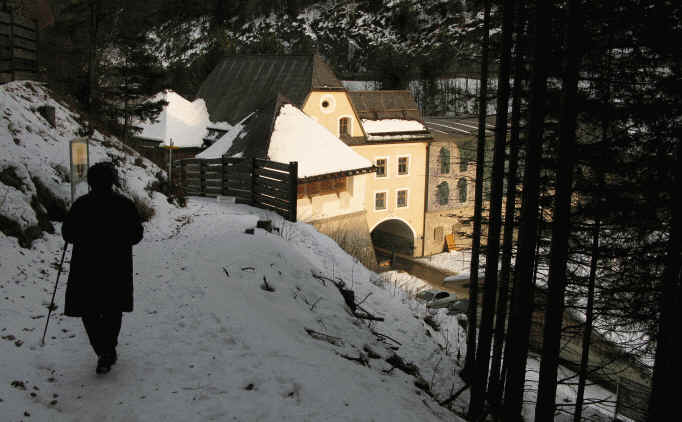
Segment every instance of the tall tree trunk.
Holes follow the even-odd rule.
[[[588,284],[585,327],[583,333],[581,359],[574,416],[574,422],[581,422],[584,400],[584,395],[587,379],[589,360],[589,356],[594,317],[594,296],[599,256],[599,241],[601,229],[602,208],[601,200],[604,187],[604,176],[602,170],[597,168],[596,183],[597,187],[592,200],[594,224],[592,228],[592,240],[590,270]],[[611,51],[613,40],[613,32],[609,36],[606,52],[605,75],[602,88],[603,96],[603,105],[611,107],[611,89],[609,78],[611,67]],[[604,113],[601,120],[601,143],[605,145],[608,141],[608,130],[611,123],[608,114]]]
[[[500,58],[500,69],[498,75],[498,83],[496,113],[496,124],[491,187],[491,194],[489,204],[489,224],[487,240],[485,282],[481,321],[476,353],[475,372],[473,378],[469,414],[470,419],[478,419],[484,408],[488,378],[490,358],[490,351],[492,340],[497,294],[499,251],[499,243],[502,223],[501,219],[504,175],[504,168],[509,100],[509,85],[514,9],[514,0],[505,0],[503,7],[503,40]],[[480,119],[481,113],[486,113],[479,111],[479,122],[485,128],[485,121]]]
[[[552,229],[551,256],[548,281],[548,296],[543,334],[543,345],[538,388],[538,395],[535,411],[535,420],[539,422],[553,420],[555,409],[558,369],[564,308],[568,246],[570,231],[570,212],[576,136],[579,67],[581,58],[579,37],[582,26],[581,0],[568,0],[568,31],[567,62],[562,90],[562,107],[560,119],[560,128],[557,185],[554,204]]]
[[[588,371],[589,355],[591,340],[591,336],[593,325],[594,292],[595,290],[597,266],[599,253],[600,220],[597,216],[592,231],[592,247],[590,269],[588,285],[585,328],[583,334],[581,360],[580,364],[578,386],[574,416],[574,422],[580,422],[582,418],[582,410],[584,398],[584,394]],[[595,203],[596,207],[600,205]]]
[[[675,387],[682,377],[682,362],[679,357],[682,353],[682,338],[679,334],[679,324],[682,319],[682,288],[681,284],[682,258],[682,203],[679,199],[679,194],[682,190],[682,168],[679,164],[681,158],[682,146],[678,137],[676,154],[672,157],[678,164],[675,169],[673,189],[670,193],[672,201],[672,219],[663,279],[663,290],[661,298],[659,328],[650,399],[647,420],[651,422],[669,420],[670,416],[679,412],[678,393]]]
[[[532,74],[530,92],[526,161],[524,172],[521,221],[519,232],[519,249],[516,262],[512,307],[510,322],[509,350],[505,355],[505,366],[508,372],[505,386],[504,413],[512,420],[521,420],[521,414],[529,340],[529,334],[533,301],[533,282],[535,249],[537,238],[540,159],[545,112],[545,106],[547,74],[547,58],[550,54],[549,41],[551,33],[550,14],[550,4],[543,0],[534,1],[533,33]]]
[[[487,108],[488,62],[489,34],[490,9],[488,0],[484,0],[483,4],[484,10],[484,19],[479,96],[479,120],[477,152],[473,232],[470,273],[469,303],[467,313],[468,320],[467,349],[466,360],[462,375],[466,380],[471,380],[475,369],[478,292],[478,278],[482,214],[483,182],[485,162],[485,127]]]
[[[88,128],[89,135],[93,132],[92,123],[92,115],[94,111],[93,99],[95,94],[96,88],[97,73],[96,66],[98,25],[97,17],[99,12],[99,0],[91,0],[89,3],[89,33],[88,56],[88,67],[87,102]]]
[[[488,397],[493,408],[497,408],[501,405],[503,381],[501,372],[502,356],[507,318],[507,304],[509,296],[512,252],[515,223],[517,174],[518,168],[519,138],[521,107],[521,94],[523,65],[522,60],[523,55],[522,42],[525,8],[522,1],[516,1],[516,41],[514,63],[514,85],[512,97],[512,109],[508,164],[507,186],[501,268],[498,306],[496,314],[495,328]]]

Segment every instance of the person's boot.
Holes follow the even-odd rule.
[[[111,367],[115,361],[115,359],[110,356],[106,355],[103,355],[99,357],[96,369],[96,373],[99,374],[105,374],[111,371]]]

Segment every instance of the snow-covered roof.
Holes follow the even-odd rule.
[[[280,110],[271,136],[268,154],[270,160],[286,163],[292,161],[298,161],[298,177],[302,178],[353,170],[367,168],[372,166],[372,162],[354,151],[324,127],[291,104],[284,104]]]
[[[298,178],[304,178],[349,171],[372,168],[372,162],[354,151],[347,145],[323,126],[294,106],[282,96],[278,96],[262,107],[244,118],[230,131],[225,134],[213,145],[195,157],[205,159],[218,158],[224,155],[235,157],[251,157],[266,158],[273,161],[287,163],[294,161],[298,162]]]
[[[194,157],[204,159],[210,159],[219,158],[226,154],[232,146],[235,139],[242,138],[247,135],[244,124],[254,113],[250,113],[238,123],[217,139],[215,143]]]
[[[367,119],[362,119],[362,124],[367,134],[380,133],[399,132],[424,131],[428,129],[420,122],[416,120],[394,119],[371,120]]]
[[[204,102],[201,98],[191,102],[174,92],[169,90],[160,93],[153,97],[150,101],[166,100],[168,104],[159,115],[155,122],[146,121],[136,122],[135,125],[143,130],[136,137],[160,141],[165,145],[170,145],[171,138],[174,145],[180,147],[198,147],[202,145],[208,126],[228,131],[231,126],[226,123],[210,123],[208,111]]]

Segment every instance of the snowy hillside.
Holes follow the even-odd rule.
[[[85,131],[78,120],[79,116],[51,97],[44,85],[36,82],[23,81],[10,83],[0,86],[0,175],[0,232],[18,238],[22,246],[28,246],[45,232],[49,233],[55,231],[51,221],[62,220],[70,201],[71,194],[69,168],[69,141],[80,136]],[[159,169],[146,159],[114,138],[95,132],[89,147],[90,163],[102,161],[112,161],[117,164],[121,178],[123,193],[143,204],[157,208],[166,201],[163,196],[149,189],[158,178]],[[38,113],[38,108],[45,105],[55,107],[56,122],[54,128]],[[87,188],[83,182],[77,191],[82,194]]]
[[[425,318],[425,308],[399,289],[391,288],[310,225],[284,222],[275,214],[227,200],[189,198],[187,208],[175,208],[160,194],[145,188],[155,182],[158,168],[130,151],[115,139],[98,134],[90,149],[92,161],[111,160],[118,162],[125,193],[153,205],[156,213],[145,224],[145,239],[134,248],[135,286],[135,311],[125,315],[119,345],[119,360],[109,375],[95,375],[95,359],[80,320],[61,315],[70,255],[68,251],[45,347],[39,344],[63,246],[58,219],[69,199],[67,144],[81,130],[76,115],[54,100],[38,83],[22,82],[0,87],[0,146],[3,178],[0,187],[2,227],[21,227],[23,248],[16,236],[0,233],[0,412],[5,420],[105,421],[138,420],[197,421],[201,420],[280,421],[365,421],[460,420],[449,410],[437,405],[462,383],[455,373],[463,333],[454,318]],[[384,321],[371,321],[354,316],[335,285],[327,279],[343,280],[366,311]],[[51,127],[35,110],[46,102],[56,107],[57,128]],[[263,218],[271,219],[278,231],[245,233]],[[467,392],[453,406],[460,413],[466,408]]]
[[[472,48],[470,33],[476,29],[476,24],[468,13],[464,12],[464,2],[454,2],[450,0],[406,0],[399,2],[318,2],[293,17],[285,13],[273,13],[268,16],[255,19],[225,32],[224,36],[239,53],[253,53],[257,54],[278,52],[285,54],[308,52],[313,48],[322,53],[336,69],[351,72],[367,71],[368,61],[376,60],[376,54],[386,48],[405,57],[430,56],[441,49],[448,48],[449,54],[464,54]],[[204,17],[180,24],[173,22],[156,29],[152,35],[156,42],[152,48],[167,65],[180,62],[186,63],[205,53],[213,47],[210,17]]]

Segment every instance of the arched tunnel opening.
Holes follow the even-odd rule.
[[[412,229],[403,221],[395,219],[391,219],[383,222],[378,225],[372,230],[371,235],[372,241],[375,249],[398,253],[406,255],[413,256],[415,248],[414,241],[414,235]]]

